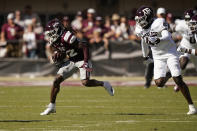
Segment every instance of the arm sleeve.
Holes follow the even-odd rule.
[[[66,31],[64,34],[63,38],[65,42],[70,43],[68,44],[73,44],[75,42],[76,38],[76,36],[70,31]]]
[[[145,40],[141,39],[141,44],[143,57],[148,57],[149,50],[148,45],[143,41]]]

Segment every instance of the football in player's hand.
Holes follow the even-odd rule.
[[[53,63],[54,62],[60,62],[65,59],[66,55],[66,53],[62,52],[55,51],[52,56]]]
[[[150,36],[152,37],[148,37],[148,41],[150,45],[157,45],[160,41],[160,39],[159,38],[155,36]]]

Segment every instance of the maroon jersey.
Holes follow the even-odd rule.
[[[22,27],[18,26],[20,25],[15,24],[13,27],[6,23],[6,25],[5,23],[2,27],[2,30],[1,31],[5,33],[5,39],[8,40],[14,40],[19,39],[19,37],[18,32],[23,31]]]
[[[88,35],[92,34],[93,32],[94,21],[90,21],[86,19],[86,21],[85,19],[82,23],[82,28],[87,28],[88,26],[92,28],[89,29],[85,32],[84,33],[85,36],[88,37]]]
[[[64,32],[58,40],[51,45],[56,49],[56,50],[61,52],[65,52],[69,58],[69,60],[75,62],[85,60],[83,61],[88,61],[88,48],[85,43],[81,43],[72,32],[67,30],[68,31],[64,31]]]

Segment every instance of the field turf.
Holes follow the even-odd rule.
[[[197,131],[197,115],[189,116],[185,114],[188,112],[188,106],[181,93],[177,93],[173,92],[173,88],[169,87],[165,89],[157,89],[156,87],[152,87],[149,89],[145,89],[142,87],[115,87],[115,96],[111,97],[102,87],[95,88],[75,87],[62,87],[57,99],[57,108],[56,106],[57,113],[52,115],[44,116],[39,116],[40,112],[44,110],[46,105],[49,103],[49,99],[50,87],[40,86],[42,87],[0,87],[0,131],[7,131],[11,130],[24,131]],[[197,106],[197,87],[192,86],[190,89],[194,102]]]

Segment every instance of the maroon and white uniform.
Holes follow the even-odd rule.
[[[15,40],[19,39],[20,35],[19,37],[18,31],[19,32],[23,31],[23,28],[16,24],[15,23],[15,27],[14,25],[13,27],[6,23],[6,24],[3,25],[1,31],[5,33],[5,39],[9,41],[10,40]]]
[[[69,77],[75,72],[78,70],[80,71],[80,77],[81,79],[85,79],[89,78],[90,74],[91,73],[84,68],[83,69],[84,62],[85,64],[86,62],[91,69],[91,63],[92,62],[88,61],[89,57],[88,45],[85,43],[78,40],[72,31],[66,30],[62,33],[62,34],[60,38],[55,42],[51,45],[56,51],[61,52],[66,54],[67,58],[61,61],[58,66],[59,66],[59,70],[57,74],[62,75],[64,79],[68,78]]]

